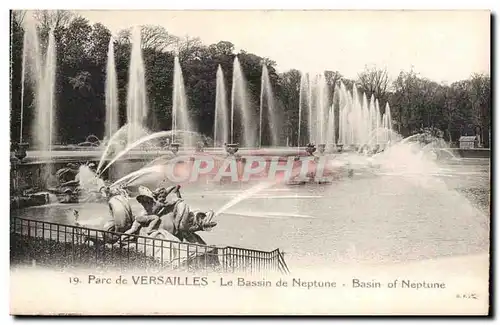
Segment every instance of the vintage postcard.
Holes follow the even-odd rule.
[[[11,10],[10,77],[10,314],[17,315],[483,315],[489,314],[491,103],[489,11],[307,11]]]

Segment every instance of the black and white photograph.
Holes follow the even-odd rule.
[[[491,67],[491,13],[487,10],[206,10],[15,10],[10,10],[10,309],[11,315],[485,315],[489,314],[492,114]]]

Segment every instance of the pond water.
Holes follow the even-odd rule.
[[[291,268],[324,265],[371,263],[391,263],[488,252],[489,243],[489,211],[478,208],[474,198],[464,196],[460,189],[483,189],[480,195],[489,195],[490,177],[490,159],[459,159],[440,164],[433,172],[419,173],[402,173],[392,169],[379,169],[374,172],[356,170],[352,178],[344,177],[326,185],[310,184],[295,186],[280,184],[262,190],[236,204],[217,217],[218,225],[212,231],[200,233],[207,243],[222,246],[233,246],[265,250],[279,248],[285,252],[285,259]],[[11,214],[21,217],[67,224],[74,224],[73,211],[78,209],[81,223],[93,228],[99,227],[102,217],[109,213],[107,203],[84,203],[80,204],[54,204],[15,211]],[[182,196],[192,208],[218,210],[253,184],[229,183],[225,184],[205,182],[183,186]],[[133,211],[140,212],[141,206],[132,198]]]

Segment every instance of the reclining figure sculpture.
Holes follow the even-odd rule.
[[[128,194],[125,189],[120,189],[104,187],[101,190],[102,195],[108,198],[108,203],[110,211],[109,217],[104,226],[104,230],[119,233],[124,233],[121,237],[123,242],[130,238],[130,235],[138,234],[141,229],[145,229],[146,235],[150,235],[154,230],[165,231],[174,236],[180,241],[186,241],[191,243],[206,244],[203,240],[196,232],[209,230],[216,226],[217,222],[213,221],[214,213],[212,210],[205,212],[191,209],[187,203],[182,199],[180,192],[180,185],[167,188],[159,188],[152,192],[149,188],[142,186],[139,187],[139,195],[135,198],[144,207],[144,211],[141,215],[134,216],[130,204]],[[121,238],[116,236],[105,236],[104,241],[108,243],[115,243]],[[175,193],[178,197],[167,200],[169,194]]]

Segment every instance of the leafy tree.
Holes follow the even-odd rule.
[[[387,70],[374,67],[369,68],[365,66],[365,70],[358,75],[358,79],[356,83],[360,91],[366,94],[369,99],[373,94],[377,98],[383,103],[387,101],[387,95],[389,84],[390,86]]]
[[[236,54],[234,44],[227,40],[206,45],[198,38],[189,36],[177,37],[161,26],[145,25],[141,27],[142,48],[146,75],[146,86],[151,114],[148,118],[148,126],[154,130],[165,130],[171,127],[174,56],[180,57],[190,115],[197,130],[208,137],[213,135],[216,89],[216,74],[219,64],[224,72],[226,89],[229,97],[231,92],[234,58],[238,56],[247,85],[250,110],[257,124],[259,114],[262,68],[267,67],[280,123],[277,127],[283,144],[297,145],[300,130],[302,146],[307,140],[307,113],[303,112],[299,128],[300,86],[302,74],[296,69],[277,74],[275,60],[244,51]],[[68,11],[54,10],[50,11],[11,11],[11,140],[19,142],[21,119],[21,90],[24,23],[32,14],[37,22],[42,53],[46,50],[49,31],[54,30],[57,54],[56,100],[59,141],[65,143],[77,143],[83,141],[90,133],[102,137],[104,130],[106,65],[111,32],[100,23],[92,24],[86,19]],[[386,70],[375,67],[365,67],[356,80],[349,80],[338,71],[325,71],[324,75],[329,88],[329,96],[336,108],[336,123],[338,123],[338,89],[335,103],[334,92],[342,82],[350,91],[356,83],[356,87],[369,98],[373,95],[378,98],[382,112],[387,101],[391,106],[394,128],[404,136],[428,130],[440,135],[436,130],[440,130],[447,141],[456,141],[463,134],[480,134],[485,146],[489,146],[489,134],[491,127],[491,82],[489,74],[474,74],[468,79],[455,82],[450,85],[440,84],[422,77],[413,71],[403,71],[391,82]],[[119,98],[119,115],[121,126],[126,123],[127,88],[131,46],[131,28],[119,32],[113,39]],[[31,126],[34,115],[34,95],[30,84],[27,80],[24,85],[23,108],[23,140],[31,142]],[[273,130],[263,128],[263,136],[268,137]],[[264,125],[268,125],[267,114],[263,114]]]

